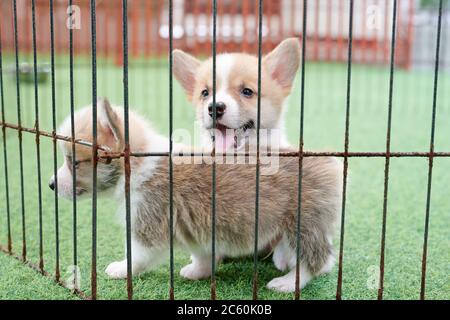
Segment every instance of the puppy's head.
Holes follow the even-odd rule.
[[[246,54],[235,53],[233,54],[221,54],[216,56],[216,127],[221,133],[216,142],[219,149],[227,150],[244,136],[248,130],[256,127],[257,119],[258,73],[258,57]],[[290,92],[298,69],[300,58],[300,47],[298,39],[292,38],[284,41],[271,52],[263,58],[261,68],[261,129],[276,129],[279,125],[283,102]],[[195,106],[198,120],[206,130],[213,130],[214,109],[212,104],[213,96],[213,62],[212,57],[203,62],[180,50],[174,50],[173,55],[173,68],[174,74],[183,87],[191,103]]]
[[[73,178],[75,169],[75,195],[78,197],[86,196],[92,192],[93,171],[92,156],[92,148],[79,144],[75,144],[75,157],[73,157],[72,150],[72,142],[60,141],[58,142],[64,156],[64,164],[58,169],[57,179],[53,176],[49,182],[49,186],[52,190],[56,190],[56,182],[59,196],[70,199],[73,199]],[[123,150],[124,143],[123,134],[123,122],[119,110],[112,108],[106,99],[99,99],[97,105],[97,140],[99,145],[108,147],[113,152],[118,152]],[[105,191],[116,185],[122,170],[120,159],[114,159],[110,161],[99,160],[97,167],[97,190],[101,191]],[[89,142],[93,142],[92,129],[92,107],[86,107],[74,113],[75,131],[75,138]],[[72,136],[71,123],[70,115],[63,123],[57,133],[64,136]],[[106,151],[99,150],[98,153],[100,155]]]

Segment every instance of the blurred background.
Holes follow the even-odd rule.
[[[263,10],[262,48],[265,54],[287,37],[306,37],[305,96],[305,149],[343,151],[344,140],[349,32],[349,0],[307,0],[307,30],[302,30],[303,0],[265,0]],[[393,84],[392,151],[429,151],[439,0],[398,0]],[[388,109],[393,0],[354,0],[350,130],[350,151],[385,151]],[[391,160],[387,237],[385,297],[395,299],[416,299],[419,291],[428,159],[403,158]],[[128,0],[129,56],[129,105],[150,121],[157,131],[167,136],[169,120],[168,0]],[[384,158],[358,159],[349,159],[350,181],[348,192],[343,293],[344,298],[376,299],[376,287],[367,286],[368,276],[378,267],[383,197]],[[0,28],[2,52],[3,98],[6,122],[17,124],[17,104],[19,95],[23,126],[33,127],[35,119],[31,0],[17,0],[17,28],[20,71],[19,93],[16,89],[12,0],[0,0]],[[450,196],[448,187],[450,159],[435,159],[429,250],[427,298],[449,299],[448,266],[450,259]],[[122,0],[96,0],[97,38],[97,92],[116,104],[123,105]],[[241,51],[256,54],[258,47],[258,0],[217,0],[217,52]],[[174,0],[173,46],[202,58],[210,57],[212,50],[212,0]],[[92,82],[90,0],[73,0],[74,96],[75,108],[92,103]],[[439,68],[435,151],[450,151],[450,3],[444,0]],[[99,199],[99,295],[106,298],[124,298],[123,283],[108,281],[101,271],[108,263],[122,257],[123,239],[113,235],[120,234],[120,227],[112,224],[115,206],[107,199]],[[56,115],[58,124],[70,113],[69,29],[68,0],[54,0],[56,67]],[[39,70],[38,97],[41,130],[52,131],[50,67],[50,13],[48,0],[36,0],[37,59]],[[36,164],[34,135],[24,134],[25,206],[29,257],[36,262],[38,243]],[[54,197],[45,182],[52,173],[51,139],[41,138],[43,182],[45,261],[50,271],[55,262]],[[11,215],[14,251],[19,252],[22,235],[17,131],[6,129],[10,181]],[[218,295],[224,298],[251,298],[251,263],[244,262],[237,266],[222,265],[218,272]],[[82,288],[89,293],[91,203],[85,200],[78,205],[78,264],[83,271]],[[166,266],[147,277],[137,279],[135,293],[137,298],[167,298],[168,270]],[[62,268],[73,263],[72,212],[71,203],[61,199],[59,209],[61,220]],[[298,76],[296,85],[287,101],[285,119],[289,141],[297,146],[299,137],[300,82]],[[174,83],[174,127],[194,130],[194,113],[179,85]],[[330,276],[320,278],[304,290],[303,299],[334,299],[337,267]],[[209,282],[188,283],[177,278],[176,287],[181,288],[181,297],[209,298]],[[267,260],[261,278],[261,296],[267,298],[290,298],[263,289],[265,281],[277,273]],[[176,268],[187,262],[187,254],[177,252]],[[1,243],[5,243],[6,224],[0,223]],[[5,181],[1,178],[0,187],[4,191]]]

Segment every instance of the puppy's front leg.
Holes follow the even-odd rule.
[[[132,271],[133,275],[137,275],[144,272],[156,267],[162,262],[167,255],[168,250],[161,248],[149,248],[144,246],[138,241],[132,237],[131,247],[132,249]],[[105,271],[110,278],[117,279],[122,279],[127,277],[127,259],[123,259],[125,260],[113,262],[109,264]]]
[[[199,253],[193,253],[191,256],[191,263],[183,267],[180,272],[180,275],[185,278],[192,280],[198,280],[207,278],[211,276],[212,269],[211,262],[211,254]],[[216,256],[216,262],[219,262],[220,258]]]

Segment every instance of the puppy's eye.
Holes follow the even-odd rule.
[[[252,97],[254,94],[253,90],[249,88],[244,88],[244,90],[243,88],[241,92],[242,94],[242,95],[248,98]]]
[[[201,96],[204,98],[208,97],[209,93],[208,89],[204,89],[201,93]]]

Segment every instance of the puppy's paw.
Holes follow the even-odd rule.
[[[329,255],[326,262],[318,273],[318,275],[331,272],[335,264],[335,258],[333,255]]]
[[[187,265],[181,269],[180,274],[184,278],[192,280],[196,280],[205,279],[211,276],[211,271],[209,268],[198,266],[200,265],[192,263],[188,265]]]
[[[125,260],[121,260],[123,261],[113,262],[109,264],[105,271],[111,279],[123,279],[127,277],[127,261]]]
[[[293,280],[291,276],[287,275],[286,276],[275,278],[272,280],[267,284],[267,288],[272,289],[279,292],[284,292],[286,293],[295,291],[295,277]]]

